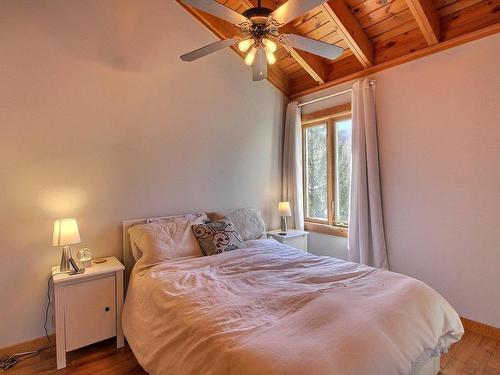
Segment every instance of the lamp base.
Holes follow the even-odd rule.
[[[285,217],[284,215],[281,219],[281,231],[286,234],[288,230],[287,219],[286,215]],[[282,234],[281,232],[280,234]]]
[[[71,265],[69,260],[71,257],[71,251],[69,246],[64,246],[62,250],[62,252],[60,266],[59,272],[64,273],[70,273],[72,270]]]

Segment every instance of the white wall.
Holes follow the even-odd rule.
[[[281,133],[284,96],[267,82],[252,83],[250,71],[231,50],[221,51],[198,62],[182,64],[179,55],[217,39],[173,1],[150,0],[146,3],[132,0],[30,1],[0,2],[0,265],[0,347],[42,336],[46,284],[50,266],[58,263],[61,250],[50,246],[54,218],[77,217],[83,242],[73,250],[88,245],[95,256],[121,256],[121,220],[126,219],[193,211],[253,206],[260,208],[273,228],[279,225],[274,208],[280,197]]]
[[[383,202],[387,242],[391,269],[420,279],[432,286],[446,298],[461,315],[500,328],[500,76],[497,71],[500,64],[500,35],[497,34],[378,73],[374,77],[377,82],[377,111]],[[341,251],[345,243],[332,238],[330,242],[333,254]],[[320,243],[322,253],[328,245],[323,238]],[[316,240],[311,240],[311,251],[316,251],[313,247]],[[332,103],[322,103],[323,108]]]

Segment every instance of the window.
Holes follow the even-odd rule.
[[[326,123],[315,125],[305,128],[305,148],[306,184],[307,188],[306,205],[306,217],[318,220],[328,220],[328,185],[327,160],[328,156],[327,127]]]
[[[327,110],[302,116],[303,140],[304,203],[305,221],[305,227],[310,230],[339,235],[347,235],[347,227],[349,211],[349,201],[351,173],[351,147],[352,139],[350,105],[344,105]]]

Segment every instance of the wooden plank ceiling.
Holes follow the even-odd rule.
[[[280,32],[294,33],[336,45],[344,49],[343,55],[333,61],[322,58],[300,50],[280,46],[276,52],[277,64],[270,66],[268,80],[291,98],[295,98],[408,61],[435,52],[500,31],[500,0],[330,0],[280,28]],[[239,35],[239,30],[234,26],[224,21],[188,6],[183,6],[221,39]],[[220,3],[240,13],[251,7],[256,6],[257,0],[216,0]],[[263,0],[262,5],[274,10],[286,0]],[[236,48],[232,49],[241,56],[245,56]]]

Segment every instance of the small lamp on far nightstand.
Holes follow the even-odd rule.
[[[278,209],[279,215],[283,218],[281,219],[282,223],[281,227],[282,233],[279,234],[286,234],[288,230],[287,219],[288,216],[291,216],[291,212],[290,205],[288,201],[283,201],[285,202],[279,202]]]
[[[71,272],[71,266],[70,259],[72,258],[70,249],[69,245],[79,243],[81,242],[77,223],[76,219],[57,219],[54,224],[54,228],[52,246],[63,247],[60,266],[60,272]]]

